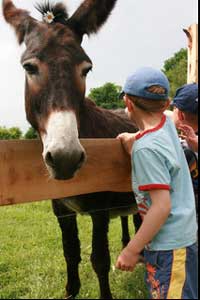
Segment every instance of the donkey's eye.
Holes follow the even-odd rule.
[[[29,75],[33,75],[38,74],[38,67],[36,65],[28,63],[25,63],[23,66],[23,67]]]
[[[82,73],[82,77],[86,77],[90,70],[91,71],[92,70],[92,66],[91,66],[89,67],[88,67],[84,69],[83,69]]]

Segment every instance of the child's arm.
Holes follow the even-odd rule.
[[[195,133],[192,127],[191,127],[187,125],[179,125],[179,126],[178,130],[179,129],[181,130],[183,134],[180,136],[182,137],[187,141],[188,145],[194,152],[198,152],[198,137]]]
[[[117,138],[118,139],[121,141],[124,148],[129,155],[131,155],[132,148],[135,141],[135,138],[138,133],[138,132],[136,133],[123,133],[118,135]]]
[[[139,258],[140,253],[144,248],[154,237],[158,232],[166,221],[170,213],[171,209],[171,203],[170,194],[168,190],[153,190],[149,192],[152,202],[152,204],[147,214],[146,215],[140,228],[134,237],[127,246],[121,253],[117,260],[116,267],[119,269],[126,271],[133,271],[137,262]]]

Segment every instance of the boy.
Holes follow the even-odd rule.
[[[198,208],[198,84],[192,83],[194,84],[187,84],[178,89],[172,103],[174,107],[173,111],[172,118],[176,126],[181,132],[180,137],[181,137],[181,141],[188,164],[190,171],[195,195],[196,203],[196,208]]]
[[[197,153],[198,149],[198,137],[196,134],[198,131],[198,84],[192,83],[194,84],[187,84],[178,89],[174,98],[173,101],[172,105],[174,106],[173,115],[172,117],[175,123],[176,127],[180,129],[183,133],[185,139],[190,149]]]
[[[164,112],[169,104],[169,83],[166,77],[162,72],[149,68],[141,68],[127,79],[123,92],[126,105],[130,119],[135,120],[140,132],[136,134],[122,134],[118,136],[127,152],[131,154],[132,168],[132,183],[139,210],[144,222],[133,238],[119,256],[116,263],[116,267],[125,271],[133,271],[138,260],[140,251],[145,247],[144,256],[146,267],[146,281],[150,297],[156,299],[197,299],[197,228],[194,196],[191,179],[187,163],[174,125],[170,119],[165,116]]]

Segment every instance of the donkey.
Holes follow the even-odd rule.
[[[79,140],[81,138],[115,138],[120,132],[135,132],[137,128],[126,117],[98,107],[89,99],[85,98],[85,85],[87,74],[92,68],[92,62],[81,46],[84,34],[96,33],[107,19],[118,0],[85,0],[70,18],[63,3],[52,5],[47,1],[43,4],[38,4],[37,9],[42,13],[43,21],[38,21],[30,16],[26,10],[18,9],[11,0],[3,0],[3,13],[6,21],[14,27],[19,43],[25,42],[26,49],[21,58],[21,63],[26,72],[25,95],[25,105],[27,120],[38,133],[43,144],[43,158],[50,175],[57,180],[66,180],[72,178],[85,162],[86,154]],[[80,251],[80,244],[76,219],[76,213],[86,213],[91,216],[93,225],[91,262],[99,281],[101,299],[112,299],[109,283],[110,257],[107,237],[110,217],[115,216],[122,216],[123,234],[123,247],[129,242],[127,223],[127,215],[135,213],[136,204],[133,193],[123,193],[103,192],[78,196],[65,199],[56,199],[52,201],[53,210],[58,220],[62,233],[63,249],[67,267],[67,274],[66,297],[73,298],[78,294],[81,286],[78,271],[78,266],[81,260]],[[136,228],[140,226],[140,220],[136,220]]]

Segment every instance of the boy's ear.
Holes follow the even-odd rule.
[[[165,104],[164,109],[163,107],[163,112],[167,110],[169,107],[171,102],[170,99],[168,99]]]
[[[132,101],[127,98],[126,99],[126,107],[127,107],[129,112],[132,112],[133,110],[133,105]]]
[[[185,116],[183,112],[178,109],[178,117],[180,121],[184,121],[185,120]]]
[[[169,98],[166,102],[166,108],[164,109],[168,109],[170,105],[171,101]]]

